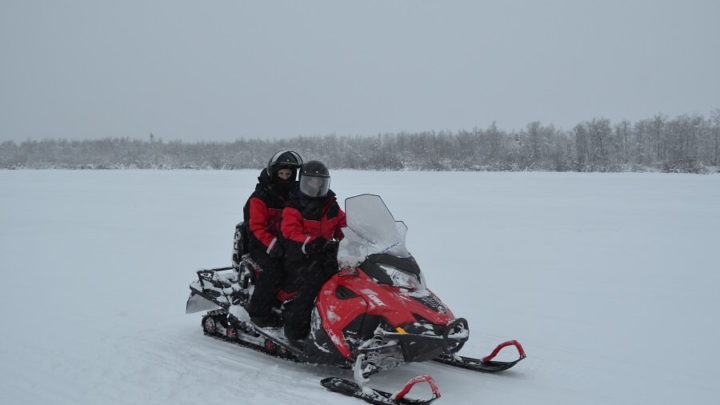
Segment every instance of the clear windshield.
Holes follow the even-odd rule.
[[[344,238],[339,244],[338,261],[341,267],[355,266],[364,261],[368,255],[379,253],[387,253],[398,257],[405,258],[410,256],[405,244],[405,240],[407,229],[406,225],[401,221],[396,221],[379,195],[363,194],[348,198],[345,202],[345,208],[347,219],[347,227],[343,228]]]

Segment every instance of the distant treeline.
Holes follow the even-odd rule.
[[[684,172],[697,173],[718,172],[720,164],[720,108],[709,117],[681,115],[673,119],[660,115],[634,123],[626,121],[614,123],[607,119],[596,119],[580,123],[570,130],[562,130],[537,122],[529,123],[524,130],[507,132],[493,126],[467,131],[383,134],[369,137],[328,135],[277,140],[242,139],[232,142],[210,142],[186,143],[179,141],[166,142],[151,135],[148,140],[121,138],[75,141],[56,139],[20,142],[7,141],[0,144],[0,168],[9,169],[27,168],[104,169],[234,169],[263,167],[274,152],[283,149],[296,150],[307,160],[314,159],[322,160],[331,168],[382,170],[436,170],[511,171],[599,171],[603,172],[640,171]]]

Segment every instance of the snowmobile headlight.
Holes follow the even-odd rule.
[[[421,290],[425,289],[425,285],[424,281],[420,275],[417,276],[397,269],[389,265],[378,263],[378,266],[389,276],[392,281],[392,285],[396,287],[412,290]]]

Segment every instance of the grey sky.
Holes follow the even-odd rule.
[[[83,139],[113,137],[147,138],[150,132],[163,139],[188,141],[307,135],[371,135],[388,132],[485,128],[495,121],[500,129],[520,129],[533,120],[567,129],[584,120],[603,117],[616,121],[645,119],[657,114],[706,114],[720,107],[720,1],[714,0],[554,0],[443,1],[376,0],[198,1],[0,0],[0,141],[52,138]]]

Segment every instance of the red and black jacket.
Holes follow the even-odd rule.
[[[346,226],[346,217],[344,212],[337,203],[334,193],[331,189],[326,197],[318,198],[308,198],[296,190],[290,194],[290,200],[282,212],[281,233],[284,240],[286,255],[294,258],[306,254],[305,247],[319,237],[329,240],[335,239],[339,240],[343,238],[341,228]]]
[[[249,242],[248,246],[250,251],[269,253],[274,248],[278,241],[281,214],[287,200],[287,196],[282,195],[273,184],[272,180],[264,169],[258,178],[258,183],[255,190],[246,203],[243,210],[245,223],[248,230]]]

